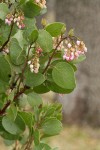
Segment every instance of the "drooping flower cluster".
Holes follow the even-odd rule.
[[[39,46],[37,49],[36,47],[36,52],[34,56],[34,58],[32,58],[32,59],[28,61],[28,66],[29,64],[30,70],[31,72],[38,73],[40,65],[39,62],[39,58],[42,52],[42,50]]]
[[[87,48],[84,43],[83,41],[77,40],[72,40],[69,38],[64,39],[60,36],[56,38],[53,38],[53,44],[54,42],[53,48],[59,51],[64,51],[63,55],[63,59],[69,61],[71,61],[78,58],[80,55],[85,54],[86,51],[87,53]]]
[[[15,15],[11,14],[9,14],[6,16],[5,23],[9,25],[9,27],[12,23],[16,23],[16,25],[17,25],[19,29],[23,29],[25,26],[24,22],[22,21],[24,21],[24,17],[23,13],[18,13],[18,11]]]
[[[66,44],[66,48],[64,48],[64,52],[63,59],[69,61],[71,61],[78,58],[79,56],[85,54],[86,51],[87,53],[87,49],[83,41],[81,41],[77,40],[75,43],[71,43],[67,41]]]
[[[21,29],[25,28],[25,25],[23,21],[25,20],[23,19],[25,19],[23,14],[22,13],[20,14],[15,14],[14,23],[16,23],[16,25],[17,25],[19,29]]]
[[[36,5],[37,4],[42,8],[46,8],[46,0],[35,0]]]

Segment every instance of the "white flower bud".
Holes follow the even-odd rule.
[[[80,41],[76,41],[76,44],[79,46],[81,42]]]
[[[31,64],[30,67],[30,69],[33,69],[34,66]]]
[[[17,18],[14,18],[14,24],[17,20]]]
[[[84,51],[87,52],[87,47],[86,48],[85,46]]]
[[[34,69],[33,68],[29,71],[34,72]]]
[[[31,63],[31,61],[28,61],[29,66]]]
[[[16,26],[19,26],[19,22],[15,23],[18,25]]]
[[[68,44],[68,48],[71,48],[72,45],[69,43]]]
[[[17,19],[17,21],[20,21],[21,20],[20,15]]]

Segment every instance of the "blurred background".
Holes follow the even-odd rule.
[[[46,16],[48,22],[58,21],[63,22],[67,25],[67,29],[69,32],[69,29],[74,28],[75,30],[75,34],[78,36],[85,42],[88,49],[88,53],[86,54],[87,58],[87,59],[78,66],[78,70],[76,75],[77,81],[77,86],[75,90],[70,94],[62,96],[56,95],[54,96],[54,100],[58,101],[58,102],[62,103],[63,107],[63,119],[64,129],[60,136],[53,139],[51,143],[53,146],[57,146],[60,147],[60,150],[100,150],[100,142],[99,144],[100,136],[100,82],[100,0],[49,0],[47,1],[48,7],[48,12]]]
[[[67,30],[74,28],[75,30],[75,34],[81,38],[86,44],[87,48],[88,48],[87,59],[78,66],[78,70],[76,75],[77,81],[77,86],[73,93],[67,95],[63,95],[62,97],[57,94],[55,96],[53,93],[49,93],[44,96],[47,102],[48,101],[57,101],[63,104],[63,120],[64,128],[61,134],[60,135],[48,140],[47,142],[50,142],[51,145],[55,147],[59,147],[59,150],[100,150],[100,114],[100,0],[47,0],[48,10],[47,14],[44,16],[46,17],[48,22],[50,23],[54,21],[59,21],[66,23],[67,27]],[[6,150],[1,141],[0,146],[0,150]]]

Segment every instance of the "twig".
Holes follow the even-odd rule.
[[[8,101],[5,105],[0,111],[0,116],[4,115],[7,108],[10,106],[11,102],[11,101]],[[26,85],[20,92],[16,93],[15,97],[14,95],[14,100],[13,101],[16,101],[19,96],[24,93],[26,89],[29,89]]]
[[[28,52],[25,63],[23,68],[22,71],[21,75],[18,77],[16,81],[18,81],[20,79],[18,86],[18,93],[19,91],[20,85],[22,81],[25,70],[27,66],[28,59],[30,51],[32,47],[32,44],[34,43],[31,43],[28,49]]]
[[[27,55],[25,64],[22,70],[21,76],[18,77],[17,82],[20,78],[20,84],[23,77],[24,72],[27,66],[27,63],[29,55],[30,50],[33,43],[31,43],[28,49],[28,54]],[[24,87],[20,92],[19,89],[14,97],[14,100],[13,101],[16,101],[19,96],[24,93],[26,89],[29,89],[29,87],[25,86]],[[5,105],[0,111],[0,116],[1,116],[5,113],[6,109],[10,106],[11,102],[11,101],[8,101]],[[18,86],[20,86],[19,84]]]
[[[24,150],[30,150],[32,142],[33,142],[33,138],[32,136],[26,144],[26,148],[25,146]]]
[[[42,73],[45,74],[45,73],[48,69],[48,67],[49,67],[52,60],[52,59],[56,53],[57,49],[63,40],[70,38],[68,37],[63,37],[65,38],[61,38],[61,39],[58,43],[52,54],[49,58],[49,60],[45,68]]]
[[[0,52],[3,51],[4,47],[7,45],[10,40],[10,39],[12,32],[14,24],[14,21],[11,26],[10,32],[8,38],[6,42],[5,40],[5,42],[0,49]]]

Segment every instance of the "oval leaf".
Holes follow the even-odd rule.
[[[29,71],[25,72],[25,84],[30,87],[33,87],[41,85],[45,80],[44,74],[43,76],[41,73],[36,74],[31,72],[30,73],[30,69]]]
[[[4,20],[5,19],[7,14],[8,14],[9,10],[7,4],[3,3],[0,3],[0,19]]]
[[[65,24],[63,23],[57,22],[53,22],[55,23],[50,24],[47,26],[46,27],[45,29],[47,29],[45,30],[51,34],[51,36],[55,37],[62,34],[62,33],[65,27],[66,30]]]
[[[53,48],[53,42],[52,37],[48,32],[44,30],[40,30],[39,32],[39,36],[37,40],[38,43],[45,53],[46,52],[50,52]]]
[[[11,134],[16,135],[22,133],[25,129],[25,125],[23,120],[19,115],[17,116],[15,121],[14,121],[9,118],[10,117],[4,116],[2,120],[2,124],[5,130]]]
[[[74,89],[75,87],[75,82],[74,71],[70,64],[69,64],[65,62],[61,62],[57,63],[54,67],[54,68],[52,72],[52,76],[55,83],[60,87],[66,89]]]
[[[54,92],[62,94],[66,94],[70,93],[75,89],[65,89],[60,87],[56,84],[53,82],[47,82],[48,86],[49,89]]]
[[[44,83],[36,87],[33,88],[35,89],[33,89],[36,93],[41,94],[46,93],[50,91],[48,87],[47,87]]]
[[[11,75],[11,69],[9,64],[3,55],[0,55],[0,80],[5,81],[3,82],[8,82],[9,80],[9,75]]]
[[[33,124],[33,114],[28,112],[20,112],[20,115],[23,119],[26,125],[31,129]]]
[[[31,34],[29,38],[30,42],[31,43],[36,41],[38,37],[38,31],[36,30],[34,30]]]
[[[13,38],[11,41],[10,46],[10,56],[12,63],[16,65],[20,65],[24,63],[25,59],[25,52],[26,54],[25,50],[22,49],[19,44],[17,40],[18,39]]]
[[[59,134],[62,129],[62,123],[58,120],[55,118],[49,118],[51,119],[47,119],[43,124],[42,127],[44,134],[52,136]]]
[[[22,10],[23,8],[24,14],[25,16],[29,18],[32,18],[38,15],[39,15],[39,14],[41,10],[41,8],[37,5],[32,2],[33,1],[28,1],[28,2],[24,4]]]
[[[42,98],[37,94],[33,92],[28,94],[27,95],[27,100],[32,107],[41,105],[42,103]]]

